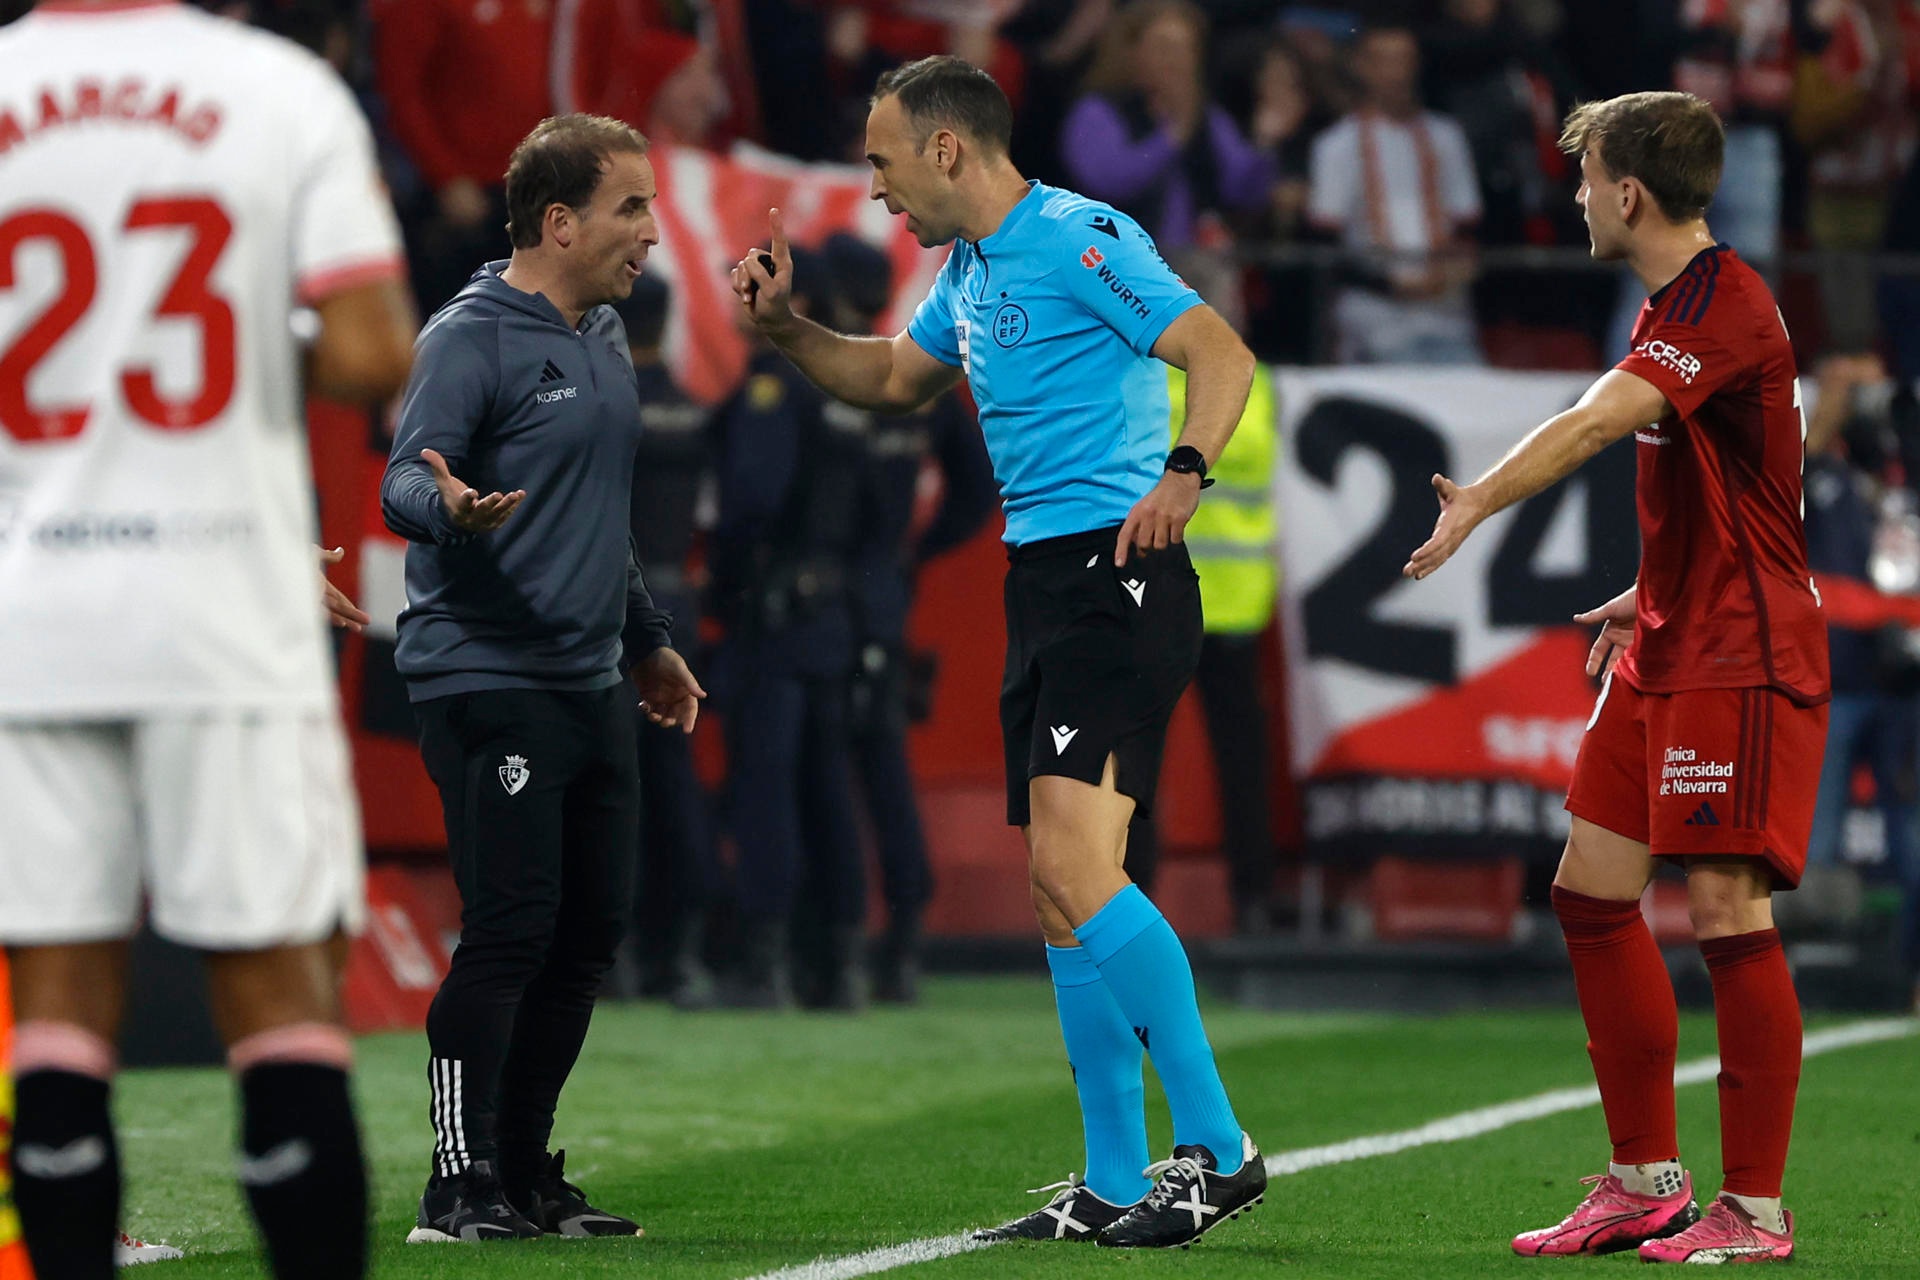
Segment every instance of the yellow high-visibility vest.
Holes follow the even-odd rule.
[[[1276,512],[1272,495],[1278,449],[1277,420],[1271,370],[1261,363],[1256,369],[1246,408],[1224,452],[1207,471],[1214,484],[1203,491],[1199,507],[1185,531],[1185,541],[1199,577],[1206,632],[1238,634],[1263,630],[1272,616],[1278,584]],[[1169,366],[1172,438],[1177,440],[1184,426],[1186,376],[1183,370]]]

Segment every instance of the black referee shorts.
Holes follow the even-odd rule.
[[[1115,759],[1117,790],[1134,799],[1140,814],[1151,812],[1168,722],[1197,665],[1203,633],[1198,577],[1183,544],[1148,553],[1133,552],[1124,568],[1113,565],[1117,527],[1010,547],[1004,594],[1008,644],[1000,707],[1006,765],[1008,823],[1022,827],[1030,821],[1028,782],[1033,776],[1062,775],[1099,786],[1109,755]]]

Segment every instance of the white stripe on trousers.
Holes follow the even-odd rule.
[[[442,1059],[430,1059],[430,1114],[435,1134],[434,1165],[436,1174],[444,1176],[446,1172],[448,1143],[444,1110],[446,1093]]]
[[[470,1162],[464,1130],[463,1099],[463,1063],[457,1059],[451,1061],[453,1076],[453,1125],[456,1143],[455,1151],[458,1168],[456,1172],[465,1170]]]
[[[442,1176],[452,1176],[465,1170],[470,1163],[464,1130],[463,1101],[463,1072],[461,1059],[430,1059],[431,1106],[430,1115],[436,1135],[435,1169]]]

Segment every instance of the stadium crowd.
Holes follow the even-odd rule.
[[[1814,264],[1782,285],[1800,356],[1888,347],[1904,377],[1920,374],[1920,284],[1910,275],[1876,280],[1861,251],[1920,248],[1920,180],[1912,165],[1920,91],[1920,5],[1910,0],[1681,0],[1598,6],[1555,0],[1352,0],[1296,5],[1269,0],[326,0],[201,0],[208,7],[276,29],[322,51],[359,91],[383,142],[383,163],[406,229],[420,302],[428,312],[465,281],[471,262],[502,249],[500,183],[509,147],[543,116],[576,109],[617,116],[657,139],[722,149],[742,139],[803,160],[859,161],[866,101],[878,72],[926,53],[953,52],[988,68],[1007,88],[1016,110],[1014,157],[1024,173],[1082,188],[1135,214],[1175,255],[1228,255],[1242,266],[1225,305],[1269,361],[1482,359],[1512,367],[1594,367],[1617,354],[1630,320],[1612,276],[1555,258],[1551,289],[1512,249],[1585,246],[1567,158],[1553,144],[1571,103],[1637,89],[1676,87],[1708,99],[1728,122],[1728,181],[1713,211],[1715,229],[1755,262]]]

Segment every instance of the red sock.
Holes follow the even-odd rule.
[[[1642,916],[1639,902],[1598,899],[1555,886],[1550,895],[1566,939],[1592,1060],[1613,1147],[1614,1163],[1643,1164],[1678,1158],[1673,1075],[1678,1035],[1677,1009],[1671,981],[1658,948]]]
[[[1718,1078],[1725,1191],[1759,1198],[1780,1196],[1799,1078],[1802,1052],[1802,1016],[1776,928],[1702,941],[1700,947],[1712,980],[1722,1068]]]

